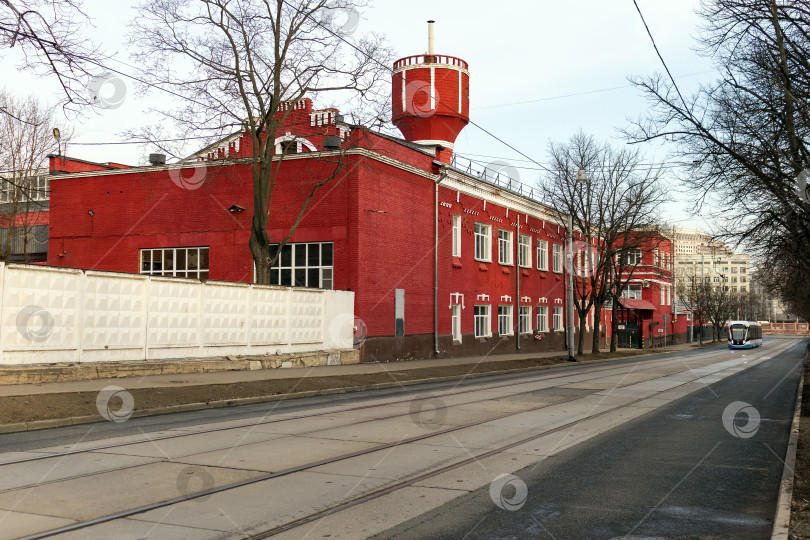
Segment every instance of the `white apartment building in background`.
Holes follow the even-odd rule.
[[[717,240],[713,239],[711,235],[692,229],[681,229],[673,227],[672,235],[674,240],[676,281],[685,285],[695,281],[702,281],[731,292],[748,292],[750,288],[750,258],[748,254],[735,253],[723,243]]]

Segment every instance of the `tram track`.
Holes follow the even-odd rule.
[[[582,399],[588,396],[578,396],[537,407],[494,416],[381,445],[320,460],[213,488],[110,514],[26,537],[30,539],[43,538],[92,526],[175,505],[190,500],[200,498],[304,471],[400,446],[419,442],[432,438],[466,429],[497,420],[536,411]],[[639,403],[723,372],[739,368],[739,363],[697,375],[686,382],[661,390],[652,392],[629,402],[550,428],[457,462],[435,469],[425,471],[353,499],[335,504],[329,507],[256,534],[251,538],[266,538],[373,499],[378,498],[418,482],[508,450],[517,446],[577,425],[581,423]],[[623,385],[615,385],[617,389],[679,375],[697,368],[687,365],[687,369],[669,373],[642,381],[636,381]],[[750,365],[747,369],[771,358],[762,355],[755,364]],[[409,399],[390,402],[394,404],[413,400]],[[683,364],[684,360],[664,359]],[[420,399],[429,399],[438,397],[434,394]],[[459,394],[449,392],[446,396]],[[707,366],[718,362],[709,362]]]
[[[260,421],[194,431],[186,431],[136,440],[51,453],[0,462],[1,467],[92,452],[107,450],[140,444],[158,442],[180,438],[254,427],[307,419],[323,416],[324,412],[312,412],[312,413],[284,418],[264,419]],[[623,366],[608,366],[582,370],[578,372],[547,376],[541,373],[519,381],[490,386],[488,390],[510,387],[573,377],[583,374],[597,374],[597,376],[580,382],[585,382],[603,378],[605,372],[619,370]],[[430,393],[423,397],[413,397],[398,400],[378,402],[330,411],[326,414],[340,414],[430,399],[451,397],[480,391],[480,388],[469,388],[463,390],[440,393]],[[686,360],[674,360],[669,357],[655,360],[639,361],[644,363],[644,367],[636,373],[650,370],[670,362],[686,363]],[[342,426],[347,427],[373,421],[390,419],[409,415],[409,412],[380,417],[371,418]],[[699,356],[711,356],[725,351],[711,351]],[[511,395],[524,394],[531,391],[521,391]],[[695,368],[689,367],[685,372]],[[471,403],[467,402],[458,405]]]

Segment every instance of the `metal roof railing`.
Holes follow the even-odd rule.
[[[543,203],[541,188],[527,185],[509,176],[503,170],[503,166],[496,169],[480,165],[466,158],[454,154],[451,163],[451,167],[468,175],[473,176],[489,184],[522,196],[530,199],[536,202]]]

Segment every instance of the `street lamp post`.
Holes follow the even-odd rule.
[[[574,313],[574,301],[573,297],[574,293],[573,282],[574,259],[573,248],[573,211],[568,214],[567,232],[568,236],[566,260],[567,272],[567,325],[568,361],[575,362],[574,328],[575,324]],[[583,170],[579,169],[576,179],[576,183],[587,184],[587,179]]]

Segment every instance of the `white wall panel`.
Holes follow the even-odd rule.
[[[323,342],[324,295],[326,291],[318,290],[311,290],[293,289],[290,305],[290,323],[291,327],[290,338],[291,344],[297,344]]]
[[[82,272],[78,271],[31,266],[11,265],[5,268],[3,279],[2,345],[4,350],[30,350],[79,349],[79,295],[81,290]]]
[[[147,342],[148,347],[185,346],[200,345],[200,311],[201,283],[184,280],[165,278],[152,278],[149,292]]]
[[[126,348],[144,348],[146,336],[146,297],[149,280],[146,276],[86,272],[82,319],[82,346],[83,350]]]
[[[250,341],[251,345],[287,344],[288,340],[288,304],[291,290],[286,288],[274,287],[252,286],[252,315],[250,327]]]
[[[110,361],[192,357],[235,354],[263,354],[267,352],[298,352],[350,348],[354,296],[352,292],[289,288],[150,277],[133,274],[97,272],[38,266],[0,263],[0,364],[21,364],[55,362]]]
[[[250,286],[246,284],[231,284],[206,282],[203,286],[202,316],[203,328],[203,340],[205,345],[246,344],[248,335],[248,314],[250,295]]]

